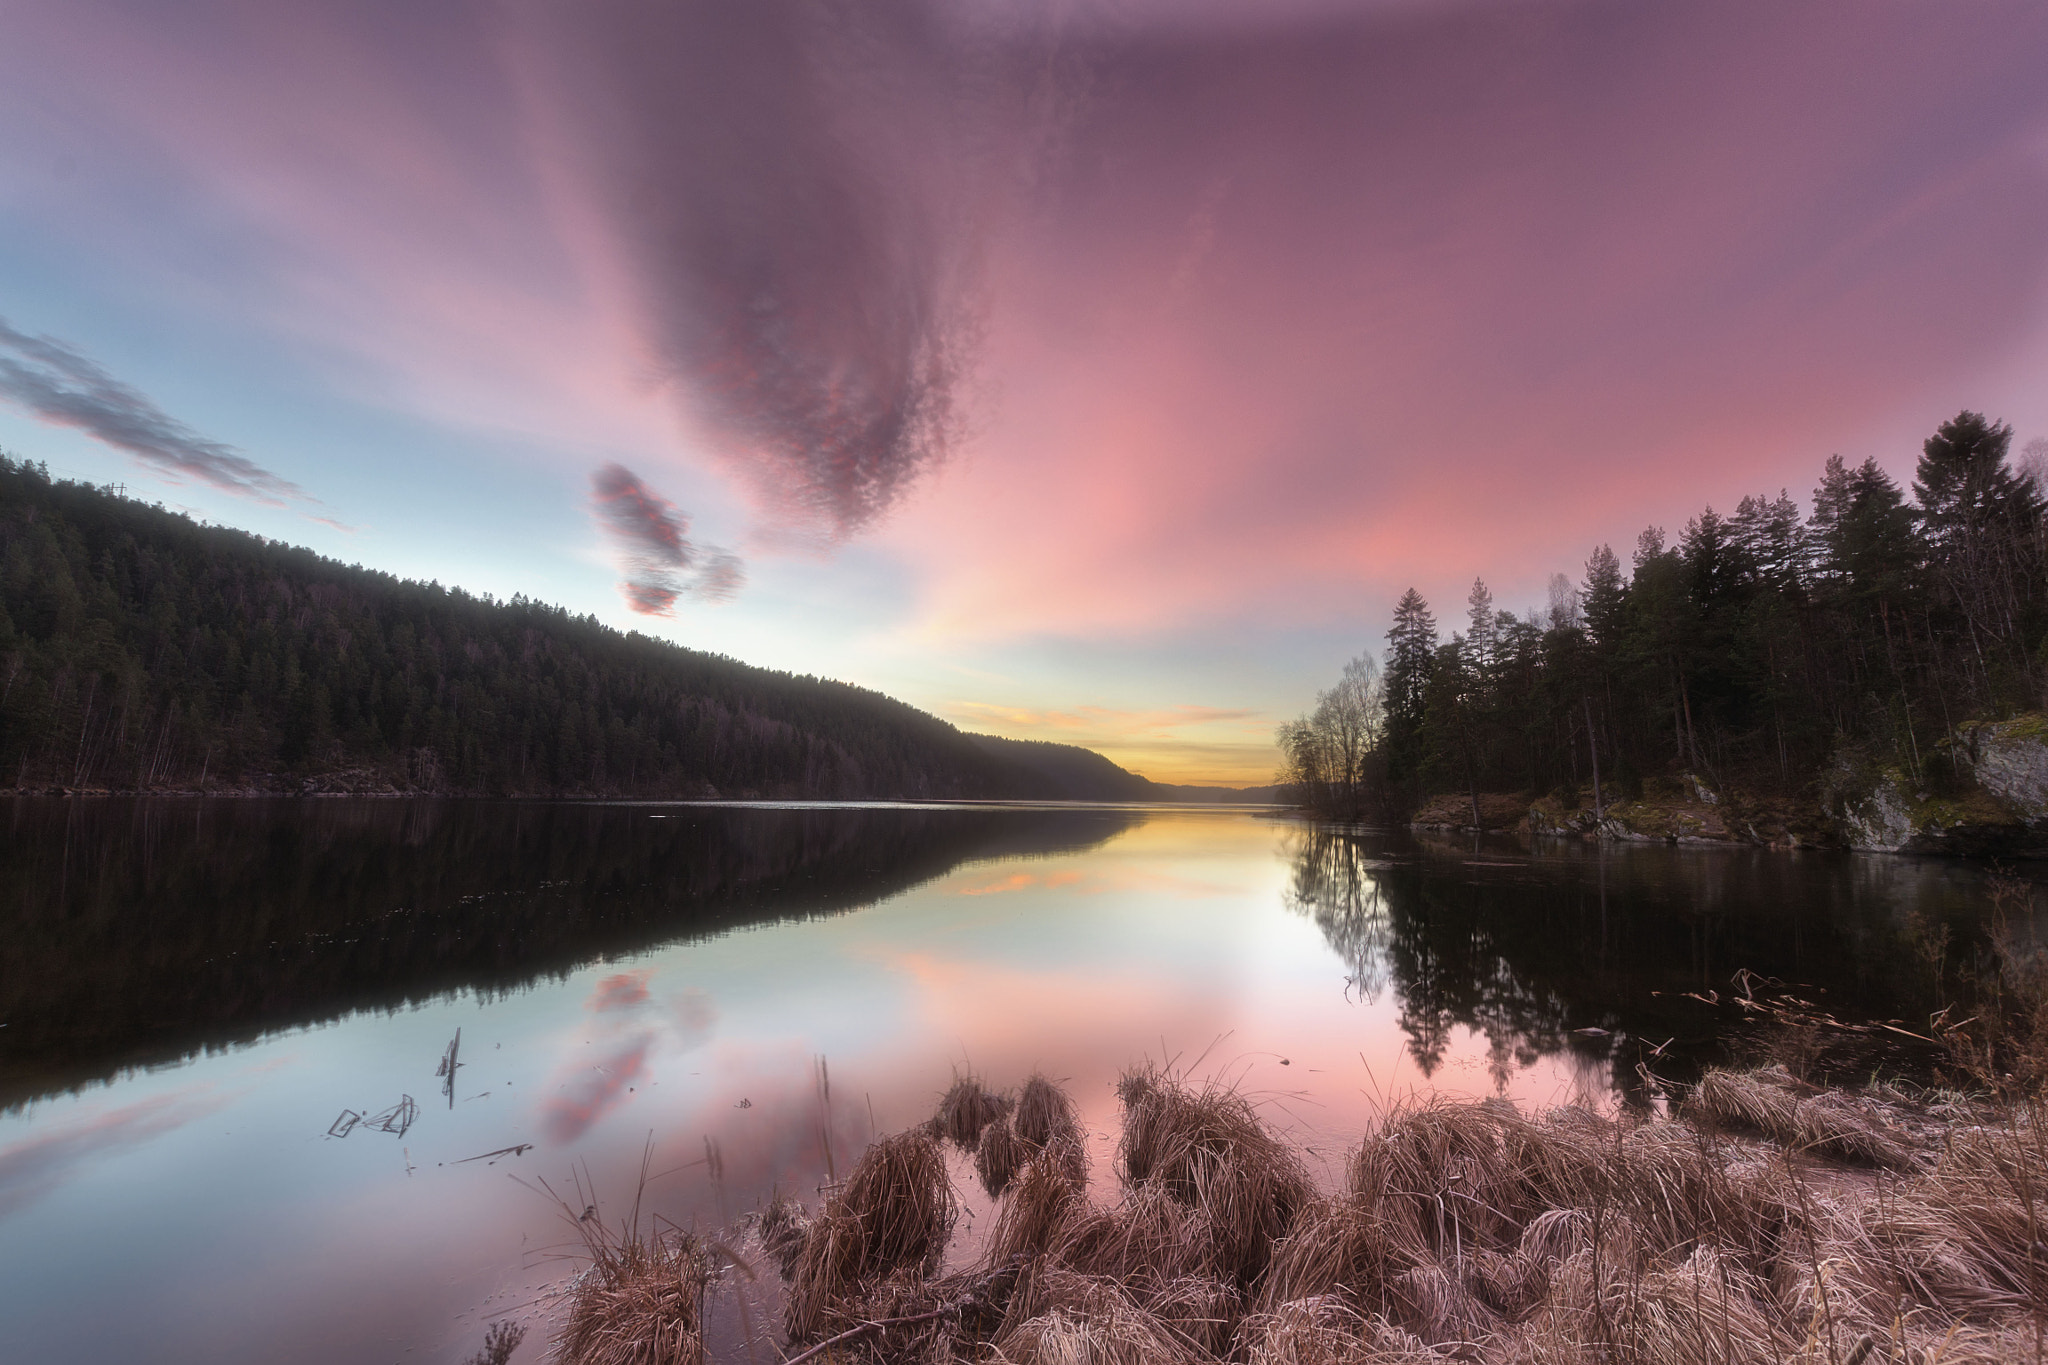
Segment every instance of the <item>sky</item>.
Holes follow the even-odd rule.
[[[1966,407],[2014,424],[2020,444],[2048,433],[2048,7],[2032,3],[1437,0],[469,0],[0,0],[0,447],[81,479],[402,575],[547,600],[698,649],[881,689],[972,730],[1085,744],[1158,781],[1268,782],[1274,729],[1385,635],[1393,602],[1412,584],[1450,622],[1479,576],[1506,608],[1539,607],[1553,572],[1579,577],[1591,548],[1784,487],[1805,500],[1830,453],[1909,476],[1921,439]]]

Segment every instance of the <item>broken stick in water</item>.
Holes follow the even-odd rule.
[[[449,1108],[452,1109],[455,1101],[456,1074],[461,1064],[458,1060],[461,1030],[459,1026],[435,1073],[438,1078],[445,1078],[443,1088],[448,1100]]]

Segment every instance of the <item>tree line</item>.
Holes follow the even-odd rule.
[[[506,602],[336,562],[304,549],[191,519],[0,455],[0,789],[298,789],[305,780],[342,771],[357,787],[481,794],[749,795],[827,797],[1020,797],[1081,795],[914,707],[848,684],[762,669],[608,626],[520,595]]]
[[[1951,744],[1960,723],[2041,708],[2048,675],[2048,487],[2037,442],[2021,467],[2011,460],[2012,427],[1966,410],[1925,441],[1909,491],[1870,459],[1857,466],[1830,456],[1805,515],[1790,494],[1744,496],[1731,516],[1706,507],[1671,541],[1655,526],[1639,535],[1627,566],[1607,544],[1594,549],[1578,582],[1554,574],[1545,607],[1520,616],[1498,609],[1484,581],[1474,580],[1461,629],[1443,639],[1432,607],[1411,587],[1396,605],[1382,660],[1361,654],[1308,713],[1279,728],[1284,778],[1321,810],[1399,814],[1431,794],[1467,793],[1478,820],[1479,792],[1639,797],[1646,777],[1683,774],[1759,792],[1804,793],[1845,752],[1886,763],[1936,791],[1960,782]]]

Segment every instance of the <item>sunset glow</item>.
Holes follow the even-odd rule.
[[[671,3],[30,3],[9,6],[0,76],[0,447],[77,476],[395,573],[534,598],[750,662],[861,683],[977,731],[1086,745],[1155,780],[1242,785],[1272,780],[1272,734],[1348,656],[1378,645],[1407,586],[1455,615],[1475,574],[1518,613],[1595,548],[1753,493],[1808,495],[1828,454],[1909,472],[1921,438],[1965,407],[2047,436],[2048,12],[2033,4],[1676,3],[1133,5]]]

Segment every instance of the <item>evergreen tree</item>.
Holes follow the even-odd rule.
[[[1947,607],[1958,616],[1972,653],[1981,661],[1984,702],[1995,707],[2013,703],[2032,692],[2032,669],[2025,644],[2043,605],[2039,535],[2043,512],[2042,499],[2032,480],[2007,465],[2012,429],[1968,410],[1942,425],[1924,444],[1914,483],[1928,543],[1930,563]]]
[[[1392,626],[1387,635],[1388,647],[1383,677],[1386,725],[1387,768],[1390,779],[1404,780],[1412,776],[1420,757],[1420,736],[1425,710],[1425,700],[1438,643],[1437,627],[1426,601],[1411,586],[1396,605]]]
[[[1609,546],[1603,544],[1596,549],[1586,563],[1581,597],[1587,628],[1595,644],[1605,651],[1612,651],[1619,643],[1627,586],[1617,558]]]

